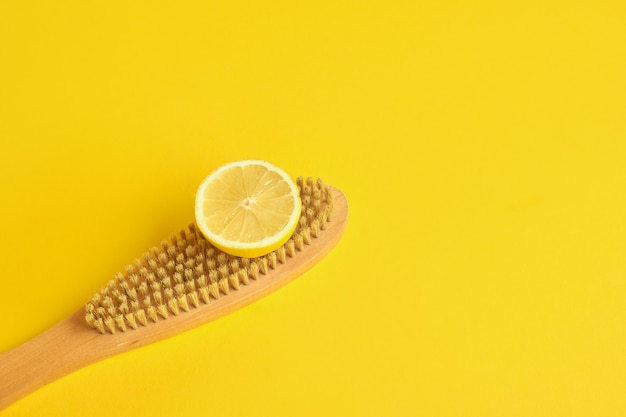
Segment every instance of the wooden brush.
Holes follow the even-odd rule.
[[[336,188],[326,185],[320,180],[298,178],[302,208],[300,221],[293,235],[283,246],[267,255],[256,258],[240,258],[229,255],[215,248],[198,231],[194,224],[146,253],[120,272],[82,308],[50,329],[21,345],[0,355],[0,410],[38,388],[82,367],[114,355],[170,337],[217,318],[255,301],[295,279],[321,260],[339,241],[347,225],[348,207],[345,195]]]

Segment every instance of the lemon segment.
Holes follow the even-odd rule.
[[[195,214],[197,227],[209,241],[219,249],[231,255],[243,257],[259,257],[277,249],[289,239],[295,230],[300,217],[301,205],[298,188],[294,181],[281,169],[265,161],[253,160],[247,160],[229,163],[219,168],[203,180],[198,189],[196,196]]]

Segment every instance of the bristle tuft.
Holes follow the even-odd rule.
[[[204,286],[199,289],[200,298],[201,298],[203,303],[208,304],[210,301],[209,288],[205,286]]]
[[[245,285],[248,285],[249,281],[248,272],[246,269],[240,269],[237,273],[240,281]]]
[[[219,299],[220,297],[219,287],[217,282],[212,282],[209,286],[209,292],[211,296],[215,299]]]
[[[227,278],[221,278],[219,282],[219,287],[222,292],[226,295],[230,294],[229,293],[229,282]]]
[[[199,297],[197,292],[195,291],[193,291],[189,293],[189,298],[193,307],[197,309],[200,305]]]
[[[284,264],[286,261],[287,253],[284,245],[283,244],[276,252],[278,261],[282,264]]]
[[[232,274],[229,276],[229,280],[231,285],[233,289],[238,290],[239,290],[240,286],[240,283],[239,278],[237,274]]]
[[[138,309],[134,314],[135,318],[144,326],[147,326],[148,322],[147,323],[147,318],[144,310],[142,309]]]
[[[277,255],[275,251],[270,253],[266,256],[266,257],[268,265],[271,269],[276,269],[277,263]]]

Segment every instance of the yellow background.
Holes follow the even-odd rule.
[[[342,189],[350,201],[350,220],[344,240],[316,268],[278,292],[231,315],[171,339],[93,365],[50,384],[1,412],[1,416],[476,416],[626,416],[626,7],[624,1],[424,1],[338,2],[12,1],[0,6],[0,228],[1,232],[0,351],[16,346],[70,314],[129,261],[192,221],[194,192],[202,178],[222,163],[243,158],[266,158],[294,175],[317,176]]]

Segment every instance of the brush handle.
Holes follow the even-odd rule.
[[[175,335],[222,316],[240,308],[274,291],[290,282],[308,270],[326,255],[338,242],[346,228],[348,216],[348,206],[346,196],[337,189],[331,186],[334,199],[332,218],[326,226],[324,231],[292,259],[239,289],[199,307],[161,321],[133,330],[102,335],[86,324],[84,307],[69,317],[33,339],[9,351],[0,354],[0,410],[22,397],[48,383],[82,367],[111,356]]]
[[[97,332],[86,329],[84,322],[84,311],[78,311],[71,316],[27,342],[7,352],[0,354],[0,410],[23,396],[60,377],[97,360],[104,355],[103,351],[90,349],[94,341],[100,336]]]

